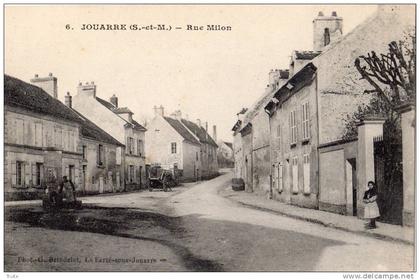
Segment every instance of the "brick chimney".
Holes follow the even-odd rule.
[[[70,92],[67,92],[67,95],[65,97],[65,105],[70,108],[72,108],[72,95],[71,97]]]
[[[117,109],[118,107],[118,96],[117,98],[115,94],[113,94],[113,95],[110,99],[110,103],[113,104]]]
[[[52,75],[54,74],[50,73],[47,77],[39,77],[37,73],[33,76],[35,77],[30,80],[30,82],[37,86],[41,88],[50,95],[55,98],[57,98],[57,78]]]
[[[96,98],[96,86],[93,81],[90,83],[86,82],[84,86],[82,83],[79,83],[78,90],[78,94],[84,95],[82,94],[84,94],[88,96],[92,96],[92,97]]]

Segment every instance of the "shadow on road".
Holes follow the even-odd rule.
[[[60,211],[55,213],[44,212],[41,208],[7,207],[5,213],[5,221],[28,224],[32,227],[37,227],[67,231],[87,232],[148,241],[156,242],[169,248],[182,259],[185,267],[190,271],[309,271],[314,269],[319,256],[326,247],[340,245],[344,243],[291,231],[276,229],[244,223],[208,219],[198,215],[190,215],[179,217],[172,217],[136,208],[115,208],[92,206],[88,205],[82,210],[77,211],[71,210]]]

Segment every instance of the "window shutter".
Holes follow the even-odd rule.
[[[25,173],[24,180],[24,185],[27,186],[30,184],[31,178],[31,167],[30,163],[26,162],[24,165],[25,172],[24,175]]]
[[[15,163],[14,161],[10,163],[10,166],[11,170],[10,170],[12,186],[16,186],[16,161]]]
[[[293,159],[292,172],[292,187],[293,193],[298,193],[298,170],[297,159]]]
[[[36,166],[37,168],[36,163],[32,163],[31,168],[32,178],[31,176],[32,180],[32,185],[36,185],[37,183],[37,175],[36,172],[37,174],[36,170],[37,172]]]
[[[279,164],[278,167],[278,190],[281,191],[283,190],[283,165]]]
[[[122,160],[121,156],[121,152],[122,148],[121,147],[117,147],[116,150],[116,163],[117,165],[121,165],[121,160]]]
[[[304,157],[303,171],[304,179],[304,193],[309,194],[310,192],[310,166],[309,155],[307,154],[305,154]]]

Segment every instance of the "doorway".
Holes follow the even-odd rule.
[[[357,216],[358,211],[357,210],[358,195],[357,186],[356,160],[355,158],[351,158],[346,160],[346,173],[347,205],[347,215]]]

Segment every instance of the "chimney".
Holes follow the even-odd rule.
[[[213,139],[216,143],[217,141],[217,136],[216,125],[213,125]]]
[[[154,106],[154,112],[155,116],[159,116],[158,115],[163,117],[164,115],[164,108],[161,104],[160,107]]]
[[[115,94],[113,94],[113,95],[110,99],[110,103],[113,104],[117,109],[118,107],[118,96],[117,98]]]
[[[197,118],[196,123],[200,128],[201,126],[201,121],[202,120],[198,119]]]
[[[338,40],[342,35],[343,21],[343,17],[338,17],[337,12],[333,11],[331,16],[326,16],[321,12],[319,12],[317,17],[313,21],[313,51],[321,51],[328,45],[333,42]]]
[[[91,96],[95,98],[96,98],[96,86],[93,81],[92,83],[91,81],[90,85],[87,81],[85,85],[84,85],[81,83],[80,82],[77,91],[78,89],[78,95],[84,95]]]
[[[30,80],[30,82],[37,86],[41,88],[50,95],[55,98],[57,98],[57,93],[58,95],[57,88],[57,78],[52,75],[54,74],[50,73],[47,77],[39,77],[37,73],[33,76],[35,77]]]
[[[70,92],[67,92],[67,95],[65,97],[65,105],[70,108],[72,108],[72,95],[71,97]]]
[[[180,119],[182,118],[182,114],[181,110],[178,110],[174,111],[171,115],[173,118]]]

